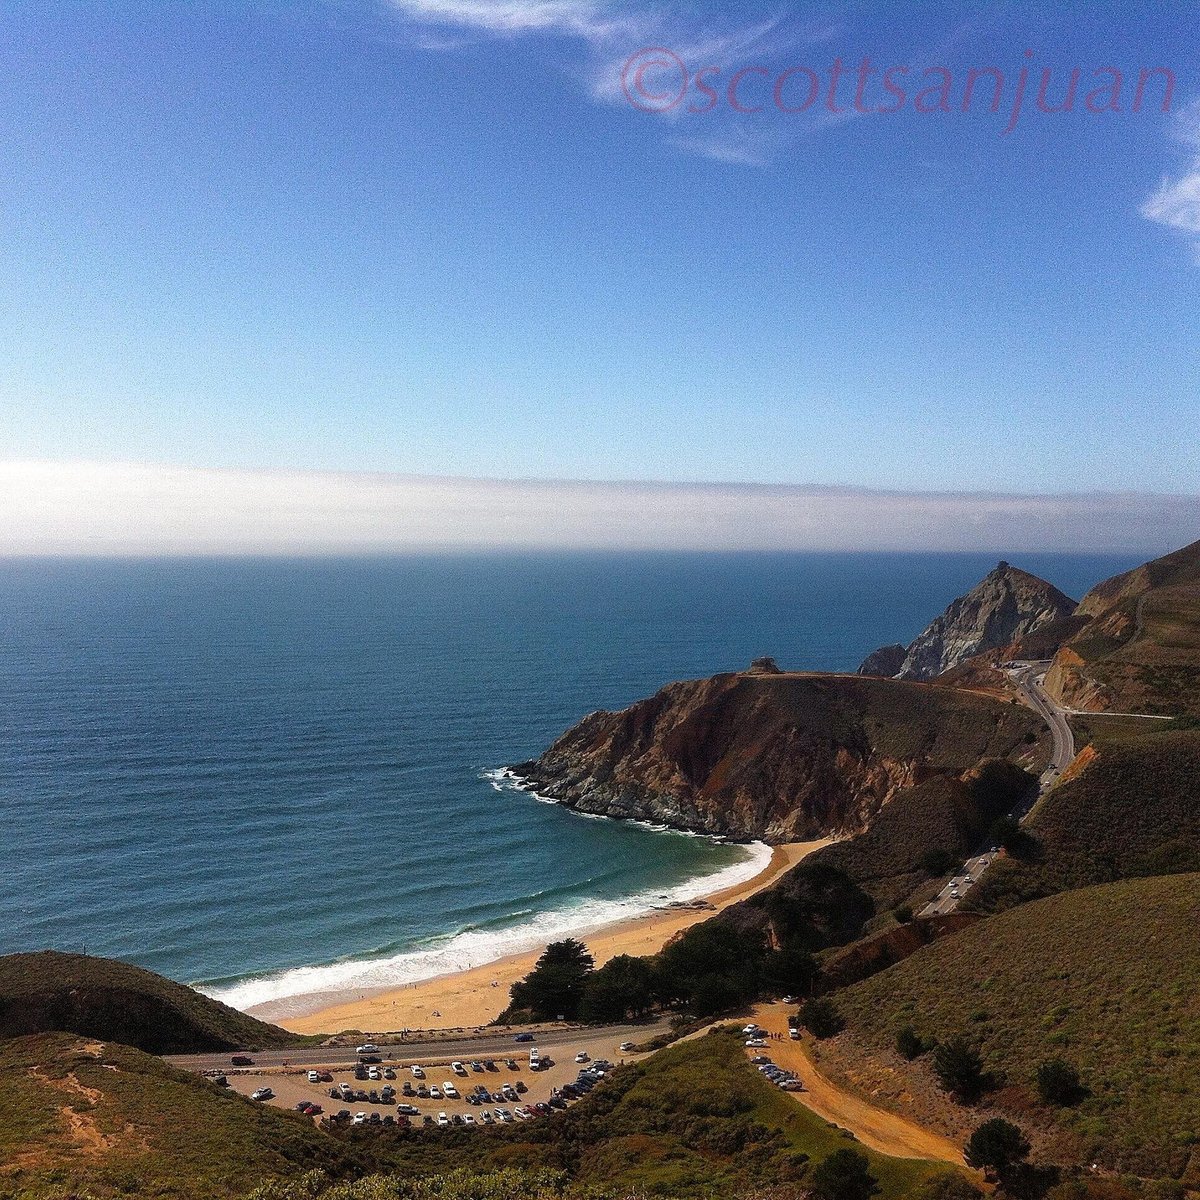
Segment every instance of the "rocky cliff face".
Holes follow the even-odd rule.
[[[860,675],[888,678],[895,677],[903,666],[907,655],[907,647],[898,643],[880,648],[868,655],[859,666],[856,673]]]
[[[1070,616],[1076,608],[1076,602],[1048,583],[1003,561],[970,592],[954,601],[908,648],[905,659],[896,675],[903,679],[931,679],[985,651],[1006,646]]]
[[[939,774],[959,776],[985,758],[1010,756],[1027,748],[1026,734],[1036,734],[1040,722],[1028,710],[948,688],[844,676],[745,673],[677,683],[619,713],[595,712],[561,737],[540,759],[512,768],[538,794],[590,814],[655,821],[695,832],[780,842],[861,831],[896,792]]]

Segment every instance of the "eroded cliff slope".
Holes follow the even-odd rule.
[[[539,794],[581,811],[611,817],[649,820],[692,831],[780,842],[861,831],[896,792],[939,775],[958,777],[988,757],[1032,761],[1040,751],[1041,720],[1029,710],[982,695],[932,685],[848,676],[742,673],[676,683],[618,713],[595,712],[566,733],[540,758],[513,768]]]

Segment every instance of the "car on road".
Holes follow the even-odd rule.
[[[526,1032],[525,1033],[521,1033],[515,1036],[514,1041],[518,1043],[528,1043],[534,1041],[534,1034]]]
[[[265,1102],[273,1098],[275,1094],[271,1088],[267,1086],[263,1086],[252,1092],[250,1096],[251,1100],[259,1102]]]
[[[365,1054],[375,1054],[379,1053],[379,1048],[376,1044],[368,1042],[356,1048],[356,1053],[360,1055]]]
[[[239,1067],[246,1067],[254,1065],[254,1061],[251,1057],[244,1055],[232,1055],[230,1061],[232,1066]]]

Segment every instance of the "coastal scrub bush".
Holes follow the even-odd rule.
[[[1052,1059],[1041,1063],[1037,1069],[1036,1080],[1038,1094],[1044,1103],[1062,1106],[1066,1106],[1076,1103],[1082,1096],[1084,1091],[1078,1071],[1070,1064],[1060,1059]]]
[[[983,1089],[984,1081],[982,1060],[977,1049],[960,1036],[938,1044],[934,1051],[933,1070],[942,1086],[961,1100],[969,1102],[977,1098]]]
[[[972,1134],[965,1148],[965,1156],[967,1164],[978,1169],[993,1169],[1002,1179],[1027,1158],[1031,1145],[1017,1126],[1002,1118],[993,1118],[980,1125]]]
[[[906,1025],[898,1032],[896,1040],[896,1050],[905,1059],[911,1061],[921,1056],[930,1048],[911,1025]]]
[[[834,1036],[844,1028],[844,1022],[836,1005],[829,998],[819,997],[808,999],[800,1010],[800,1021],[804,1028],[816,1038],[822,1039]]]
[[[868,1200],[879,1191],[878,1181],[870,1172],[870,1164],[866,1156],[851,1149],[841,1149],[828,1156],[813,1170],[810,1181],[814,1193],[823,1200]]]

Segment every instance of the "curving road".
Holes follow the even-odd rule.
[[[513,1031],[487,1032],[455,1039],[414,1039],[392,1044],[379,1044],[379,1055],[386,1064],[425,1062],[447,1062],[458,1059],[504,1058],[528,1053],[529,1044],[516,1044]],[[611,1039],[644,1042],[668,1031],[670,1022],[664,1020],[640,1025],[618,1024],[581,1029],[568,1027],[538,1030],[533,1041],[539,1048],[571,1046],[583,1039]],[[248,1053],[257,1071],[288,1067],[311,1067],[334,1068],[352,1066],[357,1060],[354,1046],[332,1047],[316,1046]],[[164,1056],[169,1063],[186,1070],[232,1072],[230,1051],[216,1053]]]
[[[1044,719],[1051,730],[1053,742],[1050,762],[1041,775],[1037,791],[1009,814],[1023,822],[1038,801],[1056,784],[1075,756],[1074,736],[1065,711],[1046,692],[1043,685],[1050,661],[1010,663],[1005,669],[1012,683],[1025,703]],[[963,869],[946,883],[935,898],[917,914],[922,917],[942,916],[954,912],[962,900],[1000,854],[999,847],[989,845],[965,863]]]

